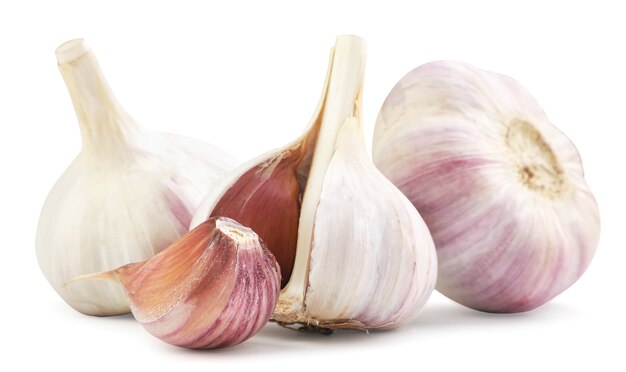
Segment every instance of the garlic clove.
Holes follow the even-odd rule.
[[[297,171],[297,166],[303,153],[299,145],[295,147],[275,154],[263,155],[260,159],[255,159],[254,164],[247,163],[242,167],[246,170],[238,175],[235,171],[237,176],[220,196],[217,203],[211,203],[211,216],[229,216],[254,229],[271,249],[280,266],[284,285],[290,276],[294,260],[300,204],[299,200],[302,196],[302,191],[297,179],[294,175]],[[208,206],[200,205],[192,223],[192,227],[206,219]],[[201,219],[197,219],[200,215],[205,216]],[[219,185],[214,190],[220,190]]]
[[[89,278],[115,278],[121,283],[130,301],[132,313],[148,332],[160,339],[173,345],[194,349],[211,349],[239,344],[258,332],[269,319],[275,306],[280,288],[280,272],[277,262],[252,230],[228,218],[211,218],[183,236],[169,247],[145,262],[129,264],[110,272],[79,278],[68,285],[70,286]]]
[[[101,316],[122,314],[130,311],[125,294],[117,285],[101,281],[85,281],[69,287],[62,285],[72,278],[89,273],[109,270],[128,263],[147,259],[168,246],[188,230],[192,215],[206,191],[235,164],[231,157],[216,147],[184,137],[147,131],[139,126],[124,110],[114,97],[101,71],[94,55],[81,39],[64,43],[56,51],[60,71],[66,83],[77,114],[83,141],[82,150],[50,191],[42,210],[37,229],[36,246],[37,258],[45,277],[68,304],[82,313]]]
[[[375,164],[414,204],[428,225],[436,244],[439,261],[438,290],[455,301],[475,309],[492,312],[515,312],[531,310],[545,303],[572,285],[588,267],[598,244],[600,227],[598,206],[584,179],[580,156],[571,141],[550,123],[536,100],[517,82],[506,76],[478,69],[464,63],[442,61],[421,66],[404,76],[393,89],[382,107],[376,124],[373,151]]]
[[[195,215],[192,226],[212,216],[224,215],[242,222],[257,232],[277,258],[282,270],[283,288],[273,319],[284,325],[294,324],[319,329],[354,328],[365,329],[394,327],[412,318],[426,301],[434,285],[435,271],[435,251],[428,231],[414,208],[399,191],[378,173],[366,157],[362,143],[359,121],[365,57],[365,42],[353,36],[340,36],[331,54],[331,60],[321,99],[312,121],[303,136],[283,148],[270,152],[243,165],[205,198]],[[340,182],[359,183],[362,176],[377,184],[349,190],[341,187]],[[336,270],[368,280],[357,288]],[[369,272],[370,278],[362,272],[362,264],[369,269],[389,273],[389,277],[376,277],[376,272]],[[345,211],[333,211],[333,201],[342,201],[347,206]],[[356,239],[354,234],[358,228],[370,235]],[[378,213],[360,214],[352,212],[363,208]],[[372,193],[380,191],[385,193],[372,199]],[[340,130],[343,137],[356,137],[338,141]],[[338,246],[334,245],[337,241],[345,243]],[[385,300],[378,298],[384,292]],[[394,216],[392,221],[385,220],[390,216]]]

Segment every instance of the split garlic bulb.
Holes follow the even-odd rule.
[[[436,277],[436,254],[433,242],[426,226],[413,206],[375,167],[367,155],[363,142],[360,123],[360,100],[364,72],[365,44],[362,39],[352,36],[344,36],[337,39],[321,101],[310,126],[303,136],[285,147],[260,156],[243,165],[209,195],[196,212],[192,225],[198,224],[212,216],[227,216],[249,226],[261,237],[280,264],[283,288],[273,318],[283,325],[294,324],[323,329],[350,328],[366,329],[395,327],[414,318],[432,292]]]
[[[145,262],[128,264],[113,271],[79,278],[69,283],[68,288],[94,278],[114,278],[122,285],[129,299],[134,317],[154,336],[173,345],[195,349],[209,349],[237,345],[257,333],[268,321],[276,304],[280,288],[280,270],[276,261],[253,231],[228,218],[211,218],[183,236],[169,247]]]
[[[575,147],[565,135],[550,124],[541,107],[519,83],[506,76],[482,70],[460,62],[434,62],[419,67],[402,78],[387,97],[377,120],[373,150],[375,165],[412,201],[428,225],[436,244],[439,263],[438,290],[455,301],[475,309],[492,312],[515,312],[531,310],[543,304],[573,284],[588,267],[598,244],[600,227],[598,206],[584,179],[581,160]]]
[[[66,83],[76,111],[82,135],[83,148],[49,193],[42,210],[37,230],[36,249],[39,264],[47,279],[66,302],[80,312],[91,315],[114,315],[130,312],[126,296],[118,284],[99,281],[87,281],[70,286],[63,286],[68,280],[84,274],[109,270],[128,263],[148,259],[172,243],[188,230],[192,216],[202,197],[218,179],[236,164],[226,153],[207,144],[179,136],[150,132],[141,128],[123,109],[114,97],[104,78],[94,55],[82,40],[72,40],[60,46],[56,52],[59,68]]]

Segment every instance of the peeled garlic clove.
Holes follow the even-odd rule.
[[[311,124],[302,137],[281,149],[266,154],[243,165],[220,187],[207,196],[194,216],[192,226],[211,216],[226,215],[252,228],[267,244],[281,266],[284,287],[273,318],[284,325],[297,324],[328,329],[345,328],[391,328],[413,318],[432,292],[436,275],[435,249],[427,228],[410,202],[387,180],[375,168],[367,156],[362,141],[360,123],[360,98],[362,89],[365,55],[365,42],[357,36],[338,37],[333,53],[322,98]]]
[[[150,258],[173,242],[188,230],[192,215],[206,191],[235,164],[231,157],[219,149],[195,140],[173,135],[152,132],[142,129],[123,109],[114,97],[101,72],[95,56],[82,40],[72,40],[60,46],[56,52],[60,71],[66,83],[78,117],[83,141],[83,149],[50,191],[42,210],[37,230],[36,249],[39,264],[46,278],[67,303],[80,312],[91,315],[115,315],[130,312],[125,294],[117,285],[100,281],[87,281],[68,287],[62,285],[72,278],[89,273],[110,270],[125,264]]]
[[[390,93],[381,110],[376,124],[373,151],[375,164],[413,202],[426,222],[434,238],[439,258],[438,290],[455,301],[475,309],[492,312],[516,312],[530,310],[543,304],[573,284],[588,267],[598,244],[600,227],[598,206],[584,179],[581,159],[575,147],[565,135],[550,124],[541,107],[521,85],[509,77],[475,68],[460,62],[434,62],[419,67],[402,78]]]
[[[209,349],[235,345],[244,341],[258,332],[268,321],[276,304],[280,287],[280,271],[275,259],[253,231],[228,218],[211,218],[186,234],[169,247],[145,262],[126,265],[111,272],[96,275],[95,277],[117,279],[124,289],[129,298],[133,315],[145,329],[156,337],[173,345],[195,349]],[[87,276],[70,282],[69,287],[91,277]]]

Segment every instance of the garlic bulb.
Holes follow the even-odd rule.
[[[598,206],[584,179],[581,160],[575,147],[565,135],[550,124],[541,107],[519,83],[506,76],[481,70],[460,62],[434,62],[419,67],[402,78],[387,97],[377,120],[373,150],[375,164],[414,204],[426,221],[436,244],[439,262],[438,290],[455,301],[475,309],[492,312],[515,312],[531,310],[543,304],[573,284],[587,268],[597,247],[600,227]]]
[[[280,270],[276,261],[253,231],[228,218],[211,218],[183,236],[169,247],[145,262],[128,264],[113,271],[77,278],[69,283],[69,287],[97,278],[105,279],[114,278],[121,284],[129,298],[133,315],[145,329],[156,337],[173,345],[195,349],[209,349],[235,345],[244,341],[258,332],[268,321],[276,304],[280,287]]]
[[[360,100],[364,70],[365,42],[351,35],[337,38],[322,98],[311,124],[302,137],[281,149],[267,153],[243,165],[209,195],[205,199],[194,216],[192,226],[212,216],[227,216],[251,227],[265,242],[280,264],[284,285],[273,318],[282,324],[300,324],[306,327],[327,329],[346,328],[390,328],[412,319],[423,305],[433,289],[436,276],[436,256],[433,243],[427,228],[412,205],[373,165],[367,156],[363,143],[360,124]]]
[[[60,71],[66,83],[76,111],[82,135],[83,148],[51,190],[42,209],[37,231],[36,250],[40,267],[48,280],[65,301],[78,311],[91,315],[113,315],[126,313],[130,310],[124,292],[115,284],[99,281],[87,281],[68,287],[63,285],[70,279],[84,274],[114,269],[126,263],[145,260],[168,246],[188,230],[192,215],[206,191],[235,164],[231,157],[215,147],[183,137],[146,131],[137,125],[116,101],[101,72],[95,57],[82,40],[72,40],[60,46],[56,52]]]

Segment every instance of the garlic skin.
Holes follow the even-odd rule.
[[[261,237],[280,264],[283,286],[273,319],[283,325],[300,326],[320,330],[347,328],[360,329],[393,328],[414,318],[432,291],[436,276],[435,248],[427,228],[410,202],[376,169],[368,158],[363,144],[360,122],[360,107],[365,58],[365,42],[356,36],[340,36],[331,54],[331,60],[321,99],[310,125],[301,137],[284,147],[267,153],[241,166],[208,194],[194,216],[192,226],[214,216],[227,216],[251,227]]]
[[[541,107],[519,83],[506,76],[482,70],[460,62],[441,61],[423,65],[405,75],[393,89],[382,106],[375,128],[373,156],[376,165],[412,202],[426,221],[437,247],[439,270],[437,289],[449,298],[474,309],[490,312],[518,312],[531,310],[545,303],[572,285],[586,270],[595,252],[599,240],[600,222],[598,206],[585,181],[580,157],[572,142],[549,122]]]
[[[52,188],[44,204],[37,228],[36,251],[39,264],[46,278],[67,303],[81,313],[100,316],[124,314],[130,311],[125,294],[117,284],[101,281],[86,281],[69,286],[63,286],[68,280],[85,274],[109,270],[131,262],[146,260],[165,248],[188,231],[192,215],[203,196],[217,180],[235,166],[234,160],[224,152],[207,144],[183,137],[144,130],[126,113],[114,97],[91,50],[80,39],[70,41],[60,46],[56,52],[60,71],[66,83],[76,111],[82,135],[83,147],[81,151]]]
[[[260,240],[257,234],[233,220],[221,217],[209,219],[183,236],[169,247],[145,262],[129,264],[113,271],[79,278],[67,285],[71,286],[89,279],[116,279],[121,284],[129,298],[133,315],[152,335],[172,345],[194,349],[210,349],[231,346],[241,343],[258,332],[268,321],[276,304],[280,287],[280,270],[275,259]]]
[[[356,118],[349,118],[343,126],[338,136],[336,148],[325,175],[319,204],[316,210],[305,304],[302,311],[296,316],[299,321],[313,322],[321,328],[393,328],[412,320],[423,306],[433,290],[437,275],[437,263],[434,243],[422,218],[404,195],[378,171],[367,155],[360,124]]]

